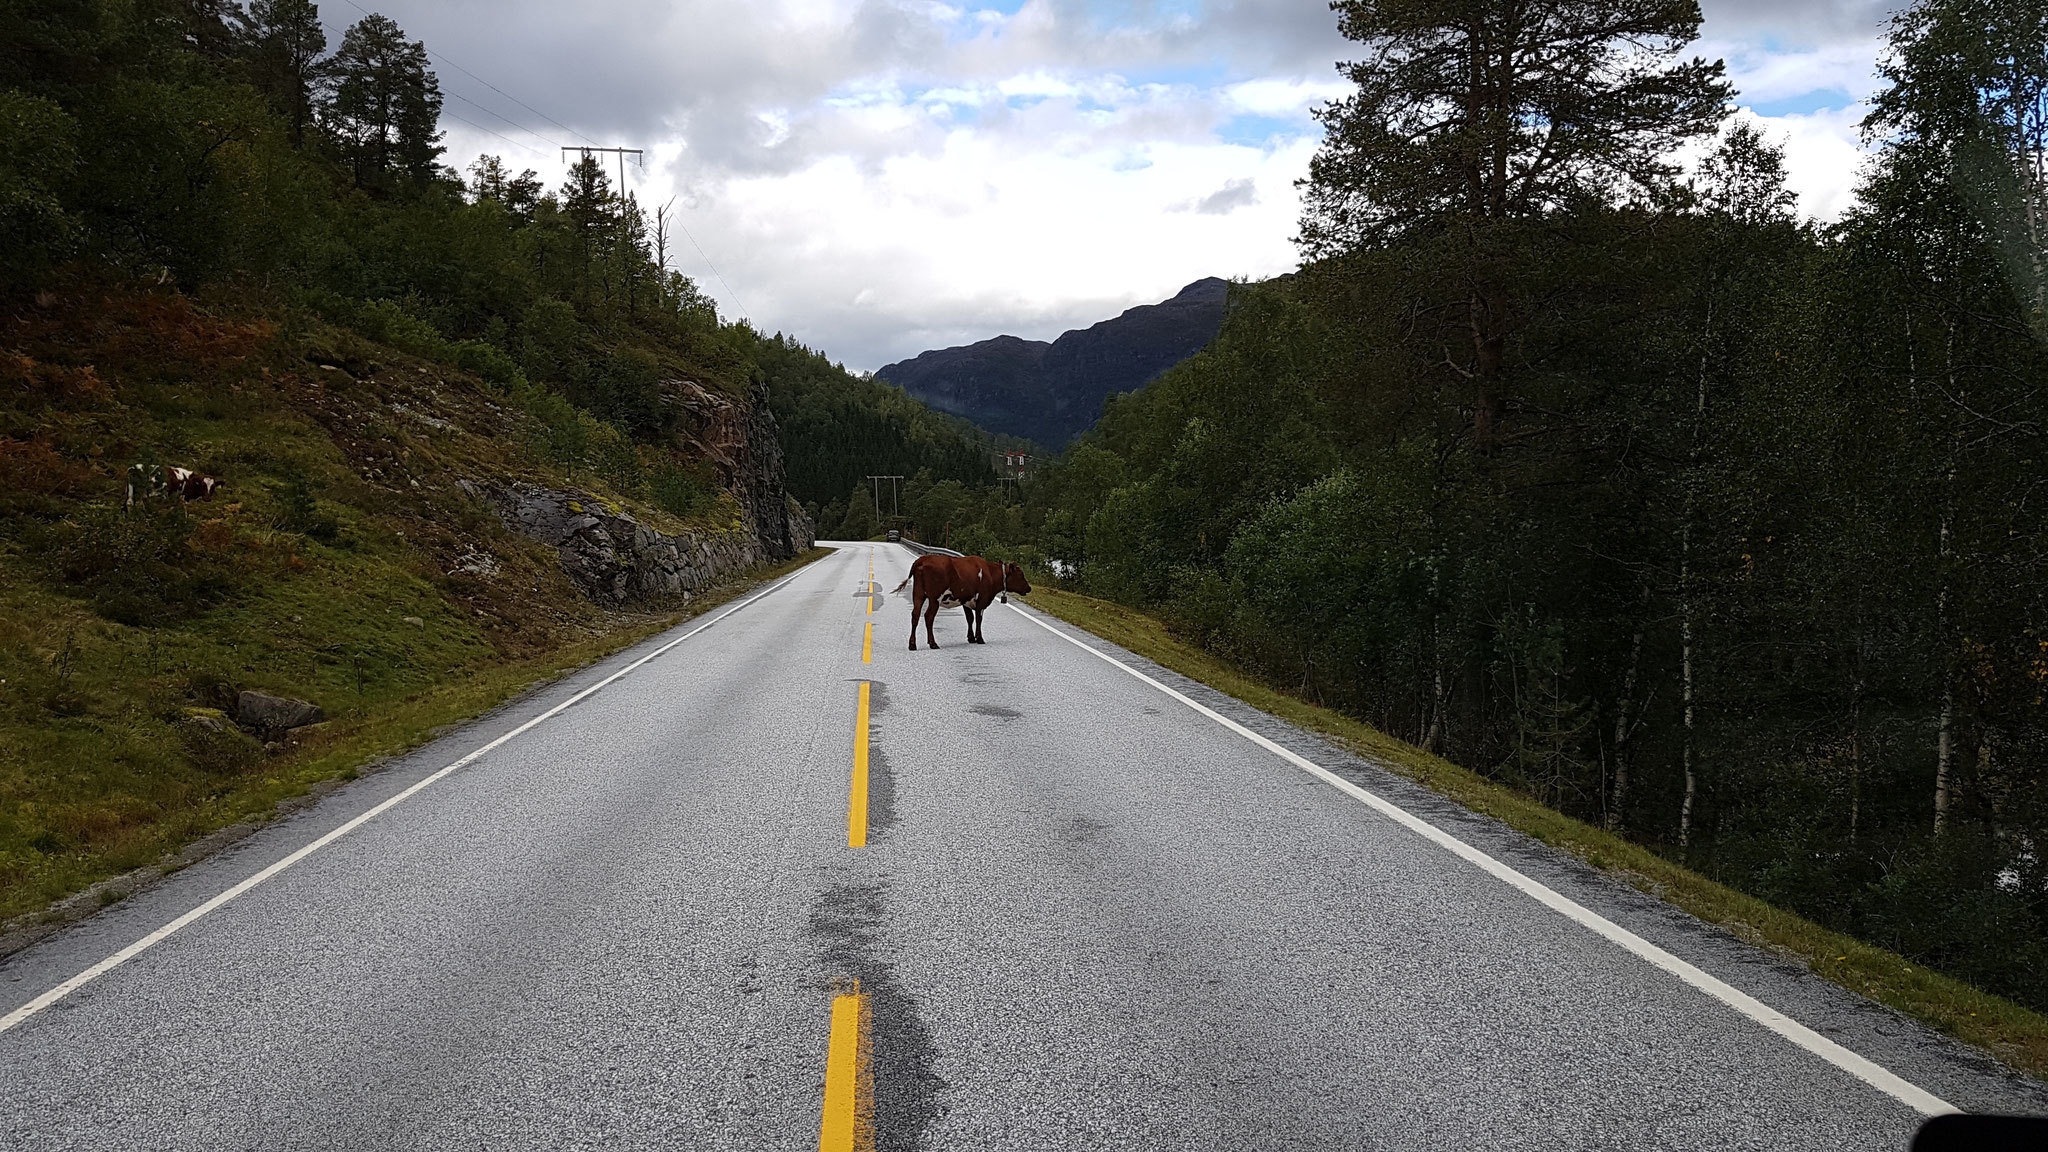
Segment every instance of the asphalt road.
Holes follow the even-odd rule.
[[[890,598],[871,617],[858,591],[869,570],[891,589],[912,559],[899,548],[854,544],[711,624],[695,621],[449,737],[0,965],[0,1146],[9,1149],[814,1149],[820,1146],[835,998],[862,997],[857,1144],[946,1149],[1903,1149],[1921,1114],[1884,1077],[1963,1109],[2048,1112],[2048,1093],[1957,1045],[1263,715],[1046,618],[993,608],[985,646],[967,646],[958,612],[942,621],[938,651],[905,651],[907,605]],[[1871,1063],[1859,1074],[1643,957],[1655,953],[1711,977]],[[1193,707],[1197,702],[1428,822],[1432,839]],[[859,685],[869,688],[867,844],[849,847]],[[241,892],[159,939],[152,935],[241,885]],[[1533,884],[1585,911],[1578,920],[1531,896]],[[99,965],[101,973],[52,1003],[50,991]],[[1073,640],[1154,678],[1148,684]]]

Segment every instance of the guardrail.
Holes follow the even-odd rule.
[[[963,554],[952,550],[920,543],[907,538],[900,538],[897,542],[908,549],[919,555],[928,555],[933,554],[951,556],[962,556]]]

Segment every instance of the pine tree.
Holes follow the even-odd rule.
[[[1678,61],[1678,51],[1697,37],[1702,15],[1692,0],[1335,0],[1342,34],[1368,48],[1367,59],[1339,66],[1359,90],[1319,111],[1328,137],[1311,164],[1299,242],[1310,257],[1325,257],[1410,236],[1456,236],[1462,252],[1467,349],[1444,363],[1473,390],[1473,445],[1482,457],[1493,453],[1505,407],[1505,350],[1520,305],[1505,281],[1502,226],[1641,193],[1661,194],[1676,171],[1669,156],[1679,144],[1716,129],[1731,93],[1720,62]]]
[[[407,42],[401,29],[388,18],[373,13],[346,30],[341,46],[327,66],[328,90],[321,114],[358,186],[377,191],[391,191],[402,178],[421,184],[433,179],[442,149],[438,121],[443,98],[422,42]]]
[[[620,207],[603,168],[594,155],[585,152],[571,168],[560,194],[562,214],[572,228],[576,266],[574,277],[576,301],[586,306],[592,303],[591,284],[594,270],[601,285],[605,272],[605,263],[618,222]]]
[[[856,486],[849,495],[846,516],[837,526],[836,538],[846,540],[864,540],[876,534],[878,522],[874,503],[866,486]]]
[[[314,89],[320,74],[319,61],[328,46],[316,5],[309,0],[252,0],[247,9],[234,12],[237,45],[245,60],[250,79],[288,123],[292,144],[299,147],[313,119]]]
[[[479,157],[471,166],[471,179],[468,188],[471,199],[477,202],[488,200],[497,201],[507,212],[518,227],[531,222],[534,209],[541,198],[543,187],[535,171],[530,168],[513,177],[499,156],[486,154]]]

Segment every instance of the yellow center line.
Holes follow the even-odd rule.
[[[848,820],[848,842],[850,847],[864,847],[867,841],[868,823],[868,786],[870,694],[871,684],[865,681],[860,683]]]
[[[865,626],[862,659],[864,664],[871,663],[872,649],[873,624],[870,620]]]
[[[872,1099],[868,1034],[870,1030],[866,998],[857,992],[837,996],[833,1001],[819,1144],[819,1152],[862,1152],[873,1148]]]

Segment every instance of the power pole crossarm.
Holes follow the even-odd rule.
[[[587,157],[594,153],[614,153],[618,155],[619,167],[619,193],[622,199],[625,193],[624,157],[629,154],[636,156],[636,163],[644,169],[644,150],[635,148],[586,146],[582,147],[564,146],[560,149],[564,154],[575,152]]]

